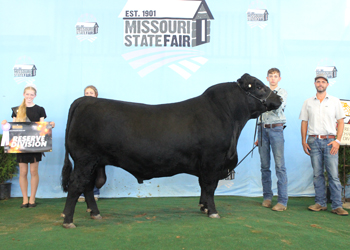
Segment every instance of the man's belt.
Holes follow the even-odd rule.
[[[310,135],[308,136],[314,137],[320,139],[333,139],[336,137],[333,135]]]
[[[281,123],[277,123],[275,124],[264,124],[263,127],[266,128],[273,128],[278,126],[282,126],[285,124]]]

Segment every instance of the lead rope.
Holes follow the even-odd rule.
[[[253,153],[254,149],[258,146],[254,144],[255,142],[256,135],[258,123],[259,116],[256,121],[255,131],[254,136],[253,147],[244,157],[236,166],[236,167],[251,153],[252,153],[252,157],[253,157]],[[227,177],[233,176],[234,172],[235,174],[234,168],[232,171],[228,171],[228,173]]]
[[[259,116],[256,120],[256,124],[255,129],[253,143],[253,149],[256,147],[255,142],[257,130],[258,124],[258,122]],[[253,150],[251,151],[252,153],[251,158],[253,158]]]

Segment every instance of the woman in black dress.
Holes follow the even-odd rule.
[[[17,161],[19,164],[19,168],[20,172],[19,181],[20,186],[23,197],[23,202],[20,208],[31,207],[36,207],[35,198],[39,182],[38,167],[42,157],[42,153],[17,153]],[[33,84],[28,84],[24,90],[24,99],[18,109],[14,109],[12,114],[13,122],[43,122],[46,117],[45,109],[33,103],[33,101],[36,96],[36,86]],[[28,181],[27,177],[28,171],[28,163],[30,164],[30,168],[31,178],[30,182],[31,186],[31,190],[30,199],[28,196]],[[55,125],[55,122],[51,122],[52,129]],[[5,119],[2,123],[3,124],[7,122]]]

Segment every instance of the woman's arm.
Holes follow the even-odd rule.
[[[55,126],[55,122],[50,122],[50,124],[52,127],[53,129]],[[40,122],[44,122],[44,117],[41,117],[40,120]]]

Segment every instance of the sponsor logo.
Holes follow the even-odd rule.
[[[316,72],[316,76],[319,75],[325,75],[328,79],[330,86],[334,85],[336,82],[335,78],[337,77],[337,70],[336,66],[328,66],[331,65],[335,65],[335,64],[332,60],[325,58],[327,59],[322,59],[318,64],[315,70]]]
[[[202,56],[204,53],[198,49],[193,48],[210,42],[210,22],[214,19],[205,1],[191,0],[186,1],[174,0],[128,0],[119,16],[124,21],[124,46],[134,50],[122,55],[125,60],[135,69],[138,70],[138,74],[143,77],[163,66],[167,66],[175,72],[187,79],[203,65],[209,60]],[[136,51],[135,48],[141,48]]]
[[[92,43],[93,42],[97,39],[98,29],[99,27],[97,23],[96,19],[93,15],[85,14],[81,16],[80,16],[75,26],[76,30],[77,38],[80,42],[87,40]]]
[[[268,16],[269,14],[266,8],[266,7],[262,1],[257,0],[252,2],[251,3],[246,13],[247,14],[247,18],[248,24],[251,28],[259,27],[259,28],[263,29],[267,26]]]
[[[340,100],[341,104],[343,108],[344,113],[346,117],[345,116],[344,123],[345,123],[344,126],[343,134],[340,141],[341,141],[341,144],[339,145],[350,145],[350,100]]]
[[[24,82],[28,84],[28,83],[32,83],[35,81],[34,76],[36,76],[36,71],[37,69],[35,65],[33,60],[29,57],[24,56],[17,59],[15,64],[13,68],[14,72],[14,79],[17,84]]]
[[[341,102],[341,104],[343,108],[344,113],[346,117],[345,116],[344,123],[346,124],[350,124],[350,101],[348,100],[340,100]]]

